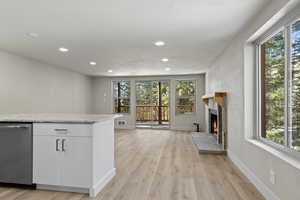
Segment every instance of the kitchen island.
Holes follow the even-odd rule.
[[[114,164],[114,119],[121,116],[117,115],[96,115],[62,114],[19,114],[15,115],[0,115],[0,122],[8,127],[26,127],[24,126],[16,126],[16,124],[26,123],[31,125],[32,137],[32,184],[36,184],[37,189],[41,189],[73,192],[88,193],[91,197],[95,197],[101,190],[114,176],[116,172]]]

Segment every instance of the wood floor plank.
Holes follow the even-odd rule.
[[[27,190],[25,190],[14,188],[5,188],[6,191],[1,192],[0,195],[0,199],[3,200],[14,200],[20,196],[27,192]]]
[[[33,200],[37,199],[48,200],[88,200],[92,199],[97,200],[230,200],[262,200],[264,199],[258,191],[234,165],[226,156],[220,155],[200,155],[194,145],[189,132],[183,131],[155,130],[138,129],[134,130],[118,130],[116,134],[116,162],[117,174],[114,178],[102,191],[96,198],[89,198],[87,195],[74,193],[45,191],[36,191],[27,189],[0,187],[0,200]]]

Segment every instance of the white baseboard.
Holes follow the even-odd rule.
[[[89,189],[87,188],[81,188],[73,187],[61,186],[47,185],[41,184],[37,184],[36,187],[36,189],[41,190],[59,191],[64,192],[68,192],[83,193],[87,193],[87,194],[89,193]]]
[[[172,126],[171,125],[170,130],[179,131],[195,131],[195,129],[190,127],[182,127]]]
[[[250,181],[251,183],[255,185],[257,189],[258,189],[267,200],[280,200],[280,198],[275,195],[272,190],[267,187],[249,168],[238,158],[235,154],[228,150],[228,156],[232,161],[244,174]]]
[[[97,195],[108,183],[116,174],[116,168],[114,168],[111,170],[92,187],[89,192],[90,197],[96,197]]]
[[[127,124],[123,126],[118,126],[120,125],[115,124],[115,129],[135,129],[135,127],[136,126],[132,125]]]
[[[109,182],[116,174],[116,169],[114,168],[111,170],[101,179],[92,187],[90,189],[86,188],[69,187],[63,186],[57,186],[49,185],[37,184],[37,189],[45,190],[58,191],[69,192],[84,193],[88,193],[90,197],[96,197],[97,195]]]
[[[127,126],[125,127],[115,127],[115,129],[122,130],[131,129],[135,129],[135,127]]]

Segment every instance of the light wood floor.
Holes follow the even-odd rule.
[[[229,160],[226,156],[217,155],[199,155],[191,139],[191,135],[187,132],[180,132],[138,129],[139,130],[126,130],[118,131],[116,142],[117,149],[116,156],[117,175],[104,189],[95,199],[100,200],[260,200],[264,199],[256,189]],[[0,200],[85,200],[92,199],[85,195],[73,193],[42,191],[5,187],[0,187]]]

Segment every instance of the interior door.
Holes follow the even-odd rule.
[[[60,185],[60,170],[62,158],[62,154],[60,151],[60,146],[62,141],[62,137],[50,136],[34,136],[33,139],[33,182],[37,184]]]

